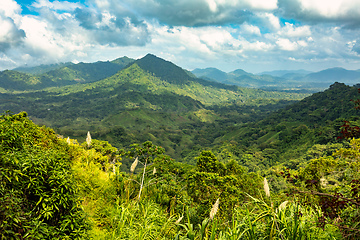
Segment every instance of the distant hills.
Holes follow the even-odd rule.
[[[42,65],[34,67],[20,67],[13,70],[7,70],[0,73],[0,89],[23,91],[23,90],[40,89],[51,87],[57,87],[82,83],[95,82],[104,79],[113,75],[135,61],[143,70],[154,73],[158,77],[171,83],[183,84],[190,79],[194,81],[195,77],[200,78],[195,81],[202,81],[202,79],[213,82],[249,88],[259,88],[267,90],[273,90],[305,92],[317,92],[325,89],[335,82],[342,82],[349,85],[353,85],[360,82],[360,70],[347,70],[343,68],[331,68],[316,72],[311,72],[304,70],[284,70],[268,71],[257,74],[253,74],[240,69],[227,73],[215,68],[195,69],[189,72],[167,61],[159,66],[153,61],[154,55],[149,54],[143,58],[137,60],[126,57],[119,58],[112,61],[100,61],[92,63],[65,63],[46,65]]]
[[[62,63],[45,65],[43,64],[39,66],[30,67],[26,66],[18,67],[12,70],[24,73],[33,74],[41,74],[54,70],[69,66],[74,65],[74,63],[70,62],[65,62],[67,63]]]
[[[3,92],[0,96],[0,112],[8,110],[13,112],[26,111],[36,123],[54,128],[60,134],[80,139],[85,136],[87,131],[91,131],[93,137],[107,140],[118,147],[123,147],[135,142],[151,141],[166,148],[173,157],[179,157],[186,148],[198,144],[205,144],[210,141],[197,137],[201,127],[205,124],[224,121],[230,123],[237,122],[254,121],[261,116],[292,102],[303,98],[309,94],[301,94],[244,88],[198,78],[173,63],[149,54],[139,60],[123,59],[110,62],[99,62],[91,64],[77,64],[68,66],[39,75],[26,74],[15,71],[3,71],[2,74],[10,73],[9,79],[16,79],[24,85],[20,86],[12,85],[10,80],[8,86],[19,90]],[[112,75],[96,81],[95,72],[90,69],[97,67],[103,76]],[[66,75],[86,79],[75,83],[63,77],[68,73],[75,73]],[[44,82],[45,76],[52,80],[46,88],[39,88]],[[234,110],[227,110],[223,113],[220,109],[227,106],[239,106]],[[121,69],[115,73],[108,70],[113,68],[116,63]],[[217,128],[203,133],[208,133],[210,138]],[[52,87],[57,83],[60,87]],[[65,85],[66,81],[71,84]],[[52,78],[48,76],[58,76]]]
[[[135,61],[134,59],[124,57],[109,61],[104,62],[100,61],[93,63],[80,63],[76,64],[70,63],[47,65],[43,65],[36,67],[27,67],[17,68],[13,70],[7,70],[0,72],[0,88],[8,90],[15,90],[19,91],[30,90],[37,90],[49,87],[57,87],[82,83],[95,82],[113,75],[131,63]]]
[[[317,72],[314,73],[303,70],[296,70],[292,71],[286,70],[282,70],[267,72],[263,72],[257,75],[249,73],[241,69],[236,70],[232,72],[226,73],[214,68],[208,68],[204,69],[196,69],[191,72],[198,77],[223,83],[246,87],[279,90],[309,90],[313,92],[321,91],[325,89],[335,82],[341,82],[349,85],[353,85],[360,82],[360,70],[347,70],[343,68],[332,68]]]
[[[300,75],[304,76],[313,72],[309,71],[308,71],[301,69],[299,70],[280,70],[268,71],[262,72],[256,75],[269,75],[277,77],[285,77],[291,75]]]
[[[199,69],[189,72],[170,62],[150,54],[136,60],[125,57],[106,62],[70,64],[39,74],[33,74],[10,70],[0,72],[0,112],[9,110],[15,112],[26,111],[35,123],[52,127],[59,134],[84,141],[87,131],[91,132],[93,138],[107,140],[116,147],[123,148],[133,143],[139,143],[149,140],[164,147],[169,155],[180,161],[192,162],[202,149],[212,149],[225,159],[230,154],[250,169],[256,169],[258,165],[270,165],[276,162],[300,156],[314,144],[335,143],[340,127],[343,123],[339,118],[350,118],[358,115],[350,100],[359,98],[357,88],[334,82],[341,79],[356,82],[358,78],[358,72],[341,69],[330,69],[315,73],[309,73],[302,71],[288,72],[276,72],[259,75],[248,73],[240,69],[229,73],[223,72],[215,68]],[[305,90],[323,89],[329,86],[327,90],[313,94],[299,92]],[[130,162],[124,162],[124,167],[129,167]]]

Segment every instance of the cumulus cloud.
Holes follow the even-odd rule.
[[[151,52],[190,69],[190,63],[211,63],[228,66],[237,64],[270,65],[280,62],[286,64],[290,62],[295,63],[336,61],[358,61],[360,53],[360,34],[357,28],[360,24],[360,2],[356,0],[266,0],[184,0],[180,1],[170,0],[86,0],[82,1],[36,0],[31,3],[22,3],[24,7],[28,8],[32,11],[26,16],[15,0],[0,0],[0,62],[1,66],[33,62],[44,63],[75,60],[84,61],[112,59],[121,56],[139,57]]]
[[[87,29],[96,41],[101,44],[107,44],[123,46],[133,45],[142,46],[150,41],[150,34],[147,23],[143,20],[139,20],[134,14],[124,8],[119,4],[113,8],[110,2],[95,2],[102,9],[92,8],[76,8],[74,12],[74,16],[83,28]]]
[[[15,47],[21,44],[23,41],[25,37],[25,32],[17,27],[13,19],[3,16],[0,15],[0,52],[3,52],[11,48],[11,47]]]
[[[16,1],[12,0],[4,0],[0,1],[0,14],[4,16],[12,18],[16,18],[21,11],[21,9],[20,5],[17,4]]]
[[[172,26],[194,26],[217,25],[221,25],[229,23],[242,23],[248,19],[253,14],[252,11],[265,11],[277,9],[277,0],[271,0],[266,1],[256,0],[235,0],[231,1],[217,0],[185,0],[181,1],[173,0],[167,0],[163,1],[157,0],[150,1],[146,0],[127,0],[122,2],[123,5],[137,12],[138,14],[151,19],[155,19],[161,23]],[[105,5],[97,0],[91,0],[100,6],[108,6],[119,5],[119,2],[115,0],[107,0]]]
[[[349,27],[360,27],[360,1],[356,0],[291,0],[278,0],[278,5],[281,12],[285,17],[295,19],[301,21],[305,21],[313,24],[317,24],[321,22],[334,22],[345,25]]]
[[[355,40],[352,45],[352,51],[353,51],[360,55],[360,40]]]
[[[262,13],[257,13],[256,15],[260,22],[261,26],[262,26],[272,31],[273,31],[277,30],[281,28],[281,26],[279,18],[272,13],[269,13],[266,12]]]
[[[285,26],[277,33],[280,35],[290,37],[307,37],[311,36],[311,31],[310,26],[304,25],[306,26],[301,26],[297,27],[290,23],[285,23]]]
[[[19,46],[23,41],[26,35],[24,31],[18,25],[19,20],[20,6],[15,2],[11,0],[4,0],[0,2],[0,52],[4,52],[8,50],[13,47]]]
[[[279,39],[278,39],[276,43],[280,49],[287,51],[294,51],[298,49],[298,44],[296,42],[292,42],[288,39],[281,38]]]
[[[249,23],[245,23],[243,24],[242,24],[240,28],[241,28],[241,32],[244,34],[254,35],[259,36],[261,36],[261,32],[259,28],[259,27],[253,25],[247,24]]]
[[[54,1],[50,2],[49,0],[36,0],[31,6],[35,8],[44,8],[44,7],[55,10],[70,11],[72,11],[81,6],[79,3],[75,3],[66,1]]]

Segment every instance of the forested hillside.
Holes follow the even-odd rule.
[[[11,71],[1,72],[12,86],[18,86],[16,91],[3,88],[0,94],[0,162],[0,239],[246,239],[359,239],[360,206],[359,157],[360,142],[359,93],[358,86],[351,87],[337,81],[324,91],[310,95],[290,92],[249,89],[200,79],[170,62],[150,54],[135,61],[123,58],[108,62],[99,62],[94,65],[78,64],[52,70],[45,75],[76,72],[88,80],[60,87],[28,89],[29,85],[44,84],[38,76]],[[97,68],[127,63],[126,67],[106,77]]]
[[[356,239],[360,237],[359,225],[359,158],[360,140],[353,140],[349,143],[352,148],[340,148],[334,151],[333,156],[317,156],[292,169],[280,164],[265,171],[252,172],[233,159],[221,163],[211,151],[202,151],[196,159],[196,166],[178,163],[165,154],[165,149],[148,141],[130,146],[127,150],[120,150],[111,146],[108,142],[92,139],[89,132],[85,142],[79,145],[76,140],[62,138],[49,128],[37,126],[29,120],[26,113],[11,115],[7,114],[0,116],[0,163],[0,199],[2,203],[0,207],[0,234],[2,239],[155,239],[259,239],[263,238],[284,239]],[[123,159],[133,160],[129,173],[120,171],[119,167]],[[325,149],[318,150],[325,153]]]
[[[315,93],[313,92],[323,91],[335,82],[342,82],[351,85],[357,84],[360,79],[360,72],[357,70],[347,70],[343,68],[331,68],[316,72],[310,72],[303,70],[280,70],[267,72],[263,72],[258,74],[252,74],[240,69],[227,73],[221,71],[215,68],[208,68],[204,69],[196,69],[191,72],[198,77],[218,82],[235,85],[243,87],[259,88],[264,89],[274,89],[291,91],[310,92]]]
[[[0,94],[2,111],[10,110],[14,112],[26,111],[36,123],[43,124],[54,128],[60,134],[81,140],[87,131],[91,130],[95,137],[112,142],[117,147],[124,147],[134,142],[139,143],[150,140],[159,145],[164,146],[172,157],[182,160],[188,155],[192,156],[192,150],[202,146],[209,146],[216,137],[220,136],[229,124],[238,124],[259,119],[267,114],[307,95],[292,93],[249,89],[217,83],[195,78],[179,67],[169,62],[152,55],[148,55],[130,64],[124,69],[109,77],[92,83],[70,85],[58,88],[50,88],[39,91],[32,91]],[[209,131],[205,129],[213,124],[220,126]],[[203,135],[204,131],[208,131],[209,135],[204,139]],[[232,107],[235,111],[220,111]]]
[[[3,88],[3,92],[38,90],[53,87],[58,87],[82,83],[95,82],[113,75],[133,62],[134,60],[126,57],[122,57],[111,61],[103,62],[99,61],[94,63],[83,63],[73,64],[71,63],[27,68],[18,68],[14,70],[7,70],[0,72],[0,89]]]

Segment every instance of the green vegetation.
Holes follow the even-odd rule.
[[[125,57],[119,58],[112,61],[103,62],[99,61],[95,63],[81,63],[75,64],[69,63],[49,65],[43,65],[38,67],[20,68],[11,71],[7,70],[0,73],[0,87],[5,89],[7,92],[31,90],[38,90],[51,87],[58,87],[82,83],[95,82],[113,75],[133,62],[135,60]]]
[[[0,116],[0,239],[306,239],[359,239],[360,207],[360,190],[359,162],[360,140],[360,120],[358,110],[358,89],[337,82],[325,91],[308,96],[303,94],[241,88],[194,78],[191,74],[166,61],[149,54],[142,59],[130,63],[127,67],[104,79],[88,83],[28,91],[26,84],[39,84],[30,76],[8,71],[2,73],[17,76],[27,90],[10,92],[4,88],[0,96],[0,107],[6,113]],[[117,59],[111,64],[120,64],[130,59]],[[21,113],[11,115],[6,109]]]
[[[1,159],[0,171],[1,186],[0,231],[2,239],[85,239],[90,238],[103,239],[357,239],[360,235],[358,228],[360,222],[359,201],[360,190],[359,173],[359,161],[360,139],[355,139],[350,142],[351,148],[340,148],[332,156],[316,158],[304,163],[302,167],[290,169],[280,165],[272,167],[273,174],[265,173],[269,178],[269,182],[261,176],[262,172],[250,172],[234,160],[230,160],[225,163],[220,162],[211,151],[203,151],[196,160],[196,166],[178,163],[163,153],[164,149],[149,142],[134,146],[128,150],[118,150],[106,142],[88,138],[86,143],[78,144],[76,140],[60,138],[51,129],[37,126],[28,119],[26,112],[15,115],[4,114],[0,119]],[[135,158],[144,164],[136,167],[140,170],[133,173],[120,172],[122,158]],[[284,186],[275,189],[276,180],[272,176],[284,177],[280,181]]]

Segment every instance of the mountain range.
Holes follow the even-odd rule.
[[[177,80],[196,77],[210,81],[215,82],[249,88],[258,88],[270,90],[279,90],[309,92],[315,92],[322,91],[335,82],[342,82],[349,85],[353,85],[360,82],[360,70],[347,70],[343,68],[331,68],[316,72],[311,72],[304,70],[281,70],[262,72],[258,74],[249,73],[241,69],[226,73],[216,68],[195,69],[190,72],[177,67],[182,70],[181,73],[188,76],[178,75]],[[81,83],[95,82],[113,75],[137,60],[126,57],[122,57],[111,61],[100,61],[92,63],[64,63],[38,66],[34,67],[20,67],[13,70],[7,70],[0,72],[0,90],[4,92],[6,90],[17,90],[42,89],[48,87],[56,87]],[[152,65],[150,61],[139,67],[146,67],[146,71],[154,71],[159,76],[170,81],[168,77],[163,74],[168,74],[166,69],[159,69],[158,66]]]
[[[316,72],[311,72],[303,70],[296,70],[292,71],[288,70],[282,70],[267,72],[263,72],[259,74],[252,74],[240,69],[227,73],[215,68],[206,68],[204,69],[196,69],[191,72],[198,77],[227,84],[231,84],[243,87],[259,88],[277,90],[307,90],[311,92],[316,92],[321,91],[329,87],[333,82],[341,82],[349,85],[353,85],[360,82],[360,70],[347,70],[343,68],[331,68]]]
[[[72,64],[38,74],[33,74],[10,70],[0,72],[0,111],[4,112],[8,110],[15,112],[26,111],[35,123],[52,127],[57,133],[83,141],[88,130],[96,138],[108,141],[116,147],[126,147],[133,143],[139,143],[149,140],[164,147],[169,155],[180,161],[192,162],[200,149],[214,148],[216,152],[235,151],[232,144],[237,144],[242,149],[237,158],[240,162],[242,154],[264,154],[263,150],[268,153],[261,158],[264,162],[281,159],[282,154],[287,154],[305,143],[312,142],[296,153],[301,156],[311,144],[335,140],[339,125],[335,119],[357,115],[350,100],[357,98],[357,87],[350,87],[339,83],[333,84],[337,79],[326,80],[326,74],[330,77],[337,72],[343,72],[347,78],[356,79],[356,72],[342,69],[331,69],[316,73],[294,72],[284,72],[285,75],[299,74],[309,82],[316,77],[318,82],[325,84],[333,80],[330,89],[312,95],[293,91],[273,91],[254,88],[255,84],[272,84],[278,88],[283,78],[269,75],[255,75],[239,69],[230,73],[225,73],[215,69],[187,71],[164,59],[149,54],[144,57],[136,60],[125,57],[106,62]],[[332,124],[330,133],[319,135],[319,132],[327,132],[325,124]],[[247,83],[250,88],[237,86],[239,82]],[[214,77],[196,78],[200,74]],[[290,89],[285,82],[283,88]],[[297,130],[299,124],[305,126]],[[124,163],[124,168],[128,167],[129,163]],[[300,80],[291,79],[295,82]]]

